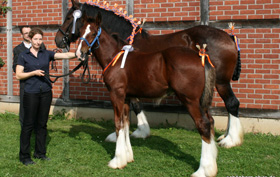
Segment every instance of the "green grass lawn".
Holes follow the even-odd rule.
[[[118,170],[110,169],[107,165],[110,160],[114,157],[115,149],[115,143],[103,142],[108,134],[114,131],[114,125],[112,121],[93,122],[78,120],[66,120],[57,116],[48,122],[47,154],[51,159],[51,161],[46,161],[34,160],[37,164],[29,166],[25,166],[20,163],[18,158],[20,127],[17,115],[7,113],[0,115],[0,177],[11,176],[13,177],[22,176],[28,177],[33,176],[45,176],[49,177],[56,176],[60,177],[63,176],[71,177],[102,176],[129,176],[127,177],[141,176],[150,177],[189,176],[198,169],[201,149],[201,140],[198,132],[172,127],[159,127],[151,129],[151,137],[145,140],[141,139],[130,139],[134,153],[134,162],[127,165],[124,169]],[[228,149],[218,147],[219,152],[217,161],[218,167],[218,177],[237,176],[268,176],[280,177],[280,137],[271,135],[259,134],[251,134],[245,134],[244,143],[242,146]],[[32,153],[34,150],[34,136],[32,139]],[[132,125],[131,130],[135,130],[136,126]],[[216,132],[217,137],[223,132]]]

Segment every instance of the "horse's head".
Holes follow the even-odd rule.
[[[76,41],[79,37],[79,30],[82,26],[83,25],[83,21],[81,18],[82,14],[82,10],[83,4],[80,3],[75,1],[76,0],[71,0],[72,4],[72,6],[69,10],[65,18],[64,22],[56,34],[55,40],[57,47],[69,49],[70,45],[70,43]]]
[[[101,32],[101,18],[102,18],[100,13],[99,12],[96,18],[95,18],[84,15],[85,22],[83,27],[81,28],[79,32],[81,35],[80,41],[78,47],[76,51],[76,55],[83,60],[88,56],[87,55],[91,54],[92,50],[99,47],[99,39]]]

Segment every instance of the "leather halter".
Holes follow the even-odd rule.
[[[74,29],[73,23],[74,25],[73,20],[66,29],[66,31],[64,31],[60,28],[58,29],[63,35],[63,39],[62,40],[66,47],[66,50],[69,51],[70,49],[68,45],[69,39],[69,32],[68,31],[71,26],[73,26],[72,29],[73,27]],[[79,9],[82,13],[82,9],[84,5],[83,3]],[[74,31],[73,35],[75,33]]]
[[[95,48],[93,49],[97,49],[98,48],[100,44],[99,43],[99,38],[101,34],[102,30],[100,26],[99,28],[96,36],[94,39],[91,44],[87,41],[88,40],[82,37],[79,39],[85,41],[89,48],[89,54],[93,53],[92,52],[91,49],[92,47],[95,43],[96,41],[98,44],[99,45]]]

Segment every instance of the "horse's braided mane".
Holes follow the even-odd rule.
[[[119,47],[123,47],[123,46],[128,44],[129,43],[125,40],[121,39],[119,34],[114,32],[108,32],[107,29],[103,28],[101,29],[103,30],[111,36],[112,36],[113,39],[116,40],[119,46]],[[87,23],[92,24],[90,23],[95,23],[96,21],[94,20],[97,20],[93,17],[89,16],[87,19]]]
[[[84,4],[82,11],[83,10],[87,15],[88,16],[94,17],[96,16],[98,12],[100,12],[102,16],[102,28],[107,30],[107,32],[112,33],[117,33],[122,40],[128,40],[130,44],[131,43],[133,42],[134,36],[136,32],[140,29],[139,25],[135,22],[137,20],[131,16],[126,16],[126,12],[122,12],[122,8],[118,9],[116,3],[113,8],[108,6],[110,5],[104,1],[105,2],[101,3],[98,1],[89,1]],[[146,30],[142,30],[140,34],[144,37],[149,36],[149,35]]]

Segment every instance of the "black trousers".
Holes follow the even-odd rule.
[[[23,101],[24,113],[23,125],[21,130],[20,141],[20,150],[19,157],[21,161],[32,158],[31,157],[30,150],[30,141],[32,132],[34,129],[35,135],[35,149],[34,156],[36,156],[40,157],[45,156],[46,152],[46,146],[47,128],[47,124],[50,107],[52,99],[52,91],[47,91],[49,92],[37,93],[36,94],[30,93],[24,93]]]
[[[24,89],[24,81],[20,81],[20,99],[19,114],[19,119],[21,127],[23,126],[24,112],[23,103]]]

